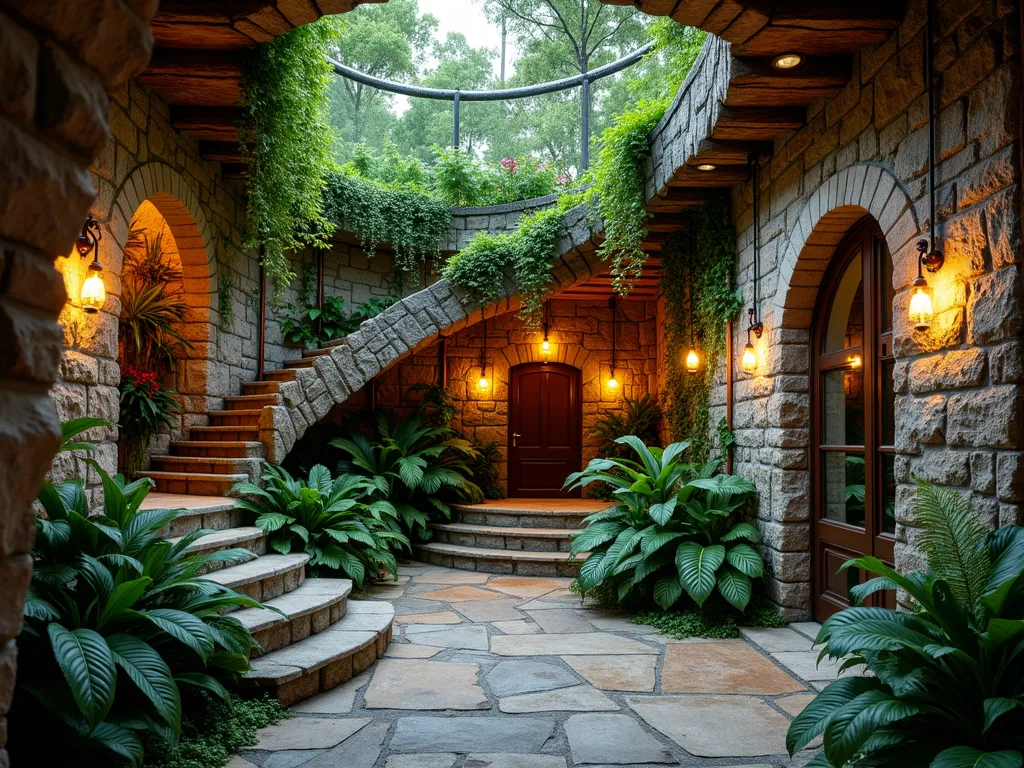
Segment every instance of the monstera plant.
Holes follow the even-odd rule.
[[[700,607],[716,592],[737,609],[744,610],[752,597],[754,580],[763,574],[763,560],[755,547],[761,540],[755,525],[738,519],[756,491],[750,482],[738,476],[718,474],[718,460],[697,467],[682,461],[689,444],[678,442],[663,449],[647,446],[636,436],[625,436],[614,442],[631,449],[640,459],[602,458],[592,460],[582,472],[574,473],[566,480],[566,489],[581,488],[598,481],[609,484],[616,506],[585,518],[585,529],[574,537],[570,552],[573,557],[589,552],[578,577],[584,592],[606,583],[613,586],[620,601],[635,593],[650,594],[663,609],[673,606],[686,594]]]

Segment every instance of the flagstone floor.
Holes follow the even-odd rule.
[[[489,768],[568,768],[572,766],[679,766],[763,768],[804,765],[814,755],[811,750],[791,761],[784,752],[787,723],[836,675],[836,666],[817,666],[811,640],[819,625],[808,623],[772,630],[745,630],[743,639],[674,641],[616,615],[584,604],[567,589],[570,579],[499,576],[411,563],[401,565],[399,582],[372,587],[373,599],[389,599],[396,608],[394,639],[384,658],[352,681],[293,707],[294,717],[260,732],[260,743],[231,762],[231,768]]]

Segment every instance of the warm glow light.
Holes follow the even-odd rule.
[[[687,371],[692,374],[698,372],[700,365],[700,358],[698,353],[695,348],[690,348],[686,356],[685,365]]]
[[[481,390],[485,390],[489,388],[489,380],[485,377],[481,377],[478,382],[478,386]]]
[[[862,365],[862,359],[860,355],[854,355],[847,358],[847,362],[851,368],[860,368]]]
[[[89,275],[82,285],[80,297],[82,306],[86,313],[96,313],[102,308],[105,302],[105,286],[99,270],[90,265]]]
[[[697,164],[696,168],[700,171],[708,172],[716,169],[716,165],[708,163]]]
[[[545,338],[541,345],[541,350],[544,355],[550,355],[551,351],[551,346],[550,342]]]
[[[613,390],[618,388],[618,383],[616,379],[612,376],[607,383],[608,388]]]
[[[741,360],[741,366],[744,371],[748,373],[753,373],[757,367],[757,357],[752,343],[749,342],[745,345]]]
[[[777,56],[773,61],[773,67],[780,69],[792,69],[798,67],[803,63],[804,59],[801,54],[793,53],[788,53]]]
[[[916,279],[909,307],[910,320],[914,325],[915,330],[920,331],[929,330],[933,317],[933,308],[931,292],[924,280],[919,278],[920,285]]]

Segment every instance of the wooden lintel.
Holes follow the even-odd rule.
[[[213,107],[179,106],[171,109],[171,124],[176,130],[189,133],[200,140],[213,141],[237,141],[238,133],[238,125],[244,112],[238,107]]]
[[[244,163],[246,161],[237,142],[200,141],[198,146],[199,152],[205,159],[212,161],[226,163]]]
[[[719,117],[713,129],[712,138],[718,140],[769,141],[787,131],[799,129],[805,123],[806,110],[801,107],[733,107],[723,106],[719,112]]]

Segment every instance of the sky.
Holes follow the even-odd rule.
[[[444,39],[449,32],[459,32],[465,35],[473,47],[485,46],[500,54],[501,39],[500,26],[489,23],[484,13],[482,3],[478,0],[419,0],[420,14],[430,13],[439,20],[438,38]],[[510,74],[513,69],[509,64],[515,60],[517,53],[514,45],[509,38],[506,50],[506,75]],[[494,60],[494,70],[497,75],[500,68],[500,60],[497,55]]]

